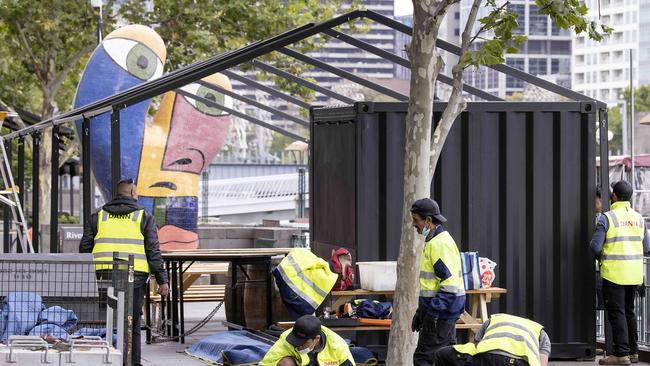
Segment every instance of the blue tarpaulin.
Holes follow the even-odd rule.
[[[14,292],[7,295],[3,301],[2,309],[0,312],[0,341],[4,341],[13,335],[26,335],[37,325],[40,314],[44,307],[41,298],[38,294],[27,292]]]
[[[22,335],[49,336],[68,341],[78,322],[75,312],[56,306],[45,308],[39,294],[28,292],[14,292],[7,295],[3,301],[0,311],[0,342],[5,342],[11,335]],[[102,328],[83,328],[74,333],[73,337],[84,336],[97,336],[106,337],[106,330]],[[116,344],[116,338],[113,334],[113,343]]]
[[[261,360],[271,347],[271,345],[247,336],[249,332],[245,331],[228,331],[214,334],[206,338],[195,344],[186,350],[188,354],[208,362],[217,363],[222,363],[222,351],[238,351],[228,353],[234,357],[241,358],[242,360],[247,359]],[[242,361],[230,359],[233,363]]]
[[[256,364],[261,361],[270,348],[270,344],[261,341],[248,336],[249,332],[245,331],[228,331],[215,334],[204,339],[187,349],[186,353],[207,362],[217,364],[221,364],[227,360],[229,364],[235,365]],[[360,347],[350,347],[351,352],[356,364],[376,364],[376,360],[373,355],[368,349]]]

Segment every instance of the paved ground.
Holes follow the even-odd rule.
[[[180,365],[187,366],[196,366],[208,364],[190,356],[185,353],[185,348],[216,332],[225,330],[221,323],[225,319],[225,310],[223,306],[209,323],[185,340],[186,344],[183,345],[176,342],[171,342],[148,345],[144,343],[144,334],[143,332],[142,357],[142,364],[145,366]],[[185,308],[186,320],[186,329],[191,329],[198,322],[205,318],[215,307],[217,303],[188,303]]]
[[[184,345],[172,342],[148,345],[143,343],[142,348],[143,359],[141,363],[145,366],[163,366],[172,365],[195,366],[207,365],[208,364],[189,356],[184,352],[186,348],[197,342],[201,339],[217,332],[226,329],[221,325],[221,321],[225,320],[225,310],[222,308],[213,318],[208,324],[191,336],[186,339],[186,344]],[[210,303],[191,303],[186,305],[186,329],[190,329],[195,323],[203,319],[213,309],[216,304]],[[593,362],[550,362],[549,366],[584,366],[599,365],[595,361]]]

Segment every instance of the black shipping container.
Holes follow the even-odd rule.
[[[491,312],[505,312],[534,319],[544,325],[553,343],[553,357],[570,359],[589,358],[595,355],[595,300],[594,259],[588,247],[594,226],[594,199],[596,191],[596,135],[598,108],[594,101],[553,103],[471,102],[454,125],[447,140],[433,180],[431,197],[438,201],[448,222],[445,226],[463,251],[474,251],[497,262],[495,286],[506,288],[508,293],[492,303]],[[311,232],[312,248],[319,255],[327,259],[333,247],[349,247],[356,261],[396,260],[398,256],[403,195],[404,124],[408,103],[362,103],[351,106],[312,109],[310,184]],[[434,106],[434,125],[441,115],[446,103],[436,102]]]

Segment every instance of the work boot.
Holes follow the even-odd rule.
[[[631,363],[639,363],[639,357],[638,353],[634,353],[636,354],[630,354],[629,356]]]
[[[631,364],[630,357],[626,355],[627,356],[622,356],[620,357],[612,355],[606,357],[599,360],[599,364],[602,365],[629,365]]]

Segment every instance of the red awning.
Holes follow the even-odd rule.
[[[625,170],[631,170],[632,158],[628,155],[621,155],[619,156],[610,156],[609,161],[609,166],[612,167],[618,166],[625,165]],[[640,167],[645,168],[650,167],[650,154],[641,154],[634,157],[635,167]],[[598,168],[600,165],[600,160],[598,157],[596,162]]]

